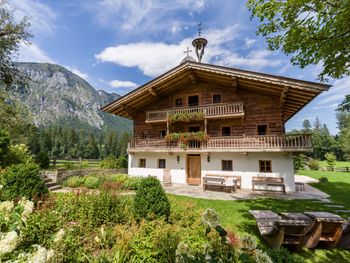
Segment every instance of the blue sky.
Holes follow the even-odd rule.
[[[115,0],[59,0],[10,0],[10,5],[16,9],[15,14],[16,18],[29,16],[33,35],[31,46],[21,45],[17,59],[19,61],[51,62],[64,66],[85,79],[95,88],[117,93],[122,95],[157,76],[178,65],[185,55],[183,52],[197,35],[197,22],[203,22],[202,36],[208,39],[208,45],[202,62],[279,75],[311,81],[316,81],[321,65],[311,66],[302,70],[290,64],[289,58],[280,52],[268,52],[264,38],[254,35],[258,24],[256,20],[250,21],[250,14],[241,0]],[[288,130],[301,127],[304,119],[309,119],[312,123],[317,116],[327,125],[333,134],[338,132],[336,125],[335,108],[350,91],[350,77],[345,77],[341,79],[328,81],[334,87],[320,95],[290,120],[286,126]]]

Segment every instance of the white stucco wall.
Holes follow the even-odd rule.
[[[225,175],[240,175],[242,180],[242,189],[251,189],[252,187],[251,181],[253,176],[283,177],[286,187],[287,192],[295,191],[294,172],[293,167],[292,154],[264,152],[265,153],[249,153],[245,155],[242,153],[210,153],[210,162],[207,161],[208,154],[202,153],[201,156],[201,161],[202,177],[209,173]],[[183,153],[174,153],[170,155],[166,153],[158,153],[150,152],[148,153],[134,153],[133,155],[129,155],[129,174],[133,176],[149,176],[147,175],[157,176],[158,179],[162,180],[164,171],[164,169],[157,168],[158,163],[158,159],[166,159],[166,168],[169,169],[172,177],[172,182],[185,184],[187,183],[186,166],[186,158],[187,154]],[[272,166],[272,173],[259,173],[259,160],[271,160]],[[220,170],[222,169],[221,160],[233,160],[233,171],[228,172]],[[146,158],[146,168],[138,168],[140,158]],[[177,156],[179,156],[179,162],[177,162]]]

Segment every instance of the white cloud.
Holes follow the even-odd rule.
[[[118,88],[136,88],[138,85],[136,83],[129,81],[115,80],[113,80],[109,82],[109,84],[111,87]]]
[[[244,39],[246,47],[249,48],[257,42],[257,40],[256,39],[252,39],[252,38],[247,37]]]
[[[178,65],[184,57],[183,51],[191,44],[193,38],[187,38],[176,44],[168,44],[160,42],[139,42],[108,47],[95,56],[98,61],[105,62],[111,62],[126,67],[138,67],[145,75],[153,77],[157,76]],[[237,37],[236,33],[238,25],[226,28],[221,30],[217,29],[209,30],[206,34],[209,43],[202,61],[208,63],[214,63],[226,66],[243,66],[252,69],[260,69],[267,66],[277,66],[281,64],[281,60],[272,58],[272,53],[265,50],[253,50],[245,56],[242,56],[232,50],[232,47],[227,46],[228,42],[232,41]],[[193,51],[192,56],[196,57]]]
[[[177,19],[178,23],[184,25],[189,23],[183,21],[179,21],[178,12],[187,12],[191,14],[196,13],[200,13],[206,6],[206,0],[177,0],[167,1],[163,0],[143,1],[131,1],[109,0],[105,0],[98,2],[90,0],[85,2],[85,10],[92,14],[99,24],[105,27],[114,28],[128,34],[134,34],[141,31],[144,35],[145,32],[156,32],[158,35],[160,31],[166,31],[170,32],[173,31],[173,21]]]
[[[15,18],[19,20],[26,16],[28,17],[31,25],[30,28],[31,32],[33,33],[35,37],[43,37],[47,38],[47,36],[52,35],[55,30],[55,22],[57,15],[49,6],[40,2],[36,0],[9,0],[9,5],[15,9],[14,16],[15,14]]]
[[[72,72],[73,73],[86,80],[90,79],[89,78],[89,75],[86,73],[81,72],[76,66],[65,66],[65,68],[66,68]]]
[[[327,106],[331,104],[338,104],[344,99],[346,95],[350,94],[350,77],[344,77],[344,78],[336,80],[333,85],[328,91],[321,94],[319,98],[320,98],[316,106]]]
[[[48,56],[48,54],[35,44],[28,45],[21,43],[19,46],[18,54],[15,60],[25,62],[35,62],[46,63],[44,62],[51,63],[56,63],[53,59]]]

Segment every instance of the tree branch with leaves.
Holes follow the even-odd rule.
[[[340,78],[350,74],[350,69],[349,65],[350,57],[350,0],[288,0],[284,1],[278,0],[248,0],[247,5],[252,14],[251,18],[256,17],[261,21],[256,33],[265,37],[268,44],[268,48],[273,51],[281,49],[284,53],[291,56],[291,63],[302,68],[312,64],[322,64],[323,68],[318,77],[322,80],[327,80],[328,77],[335,78]]]

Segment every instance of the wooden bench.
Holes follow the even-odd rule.
[[[256,190],[277,191],[281,191],[286,194],[285,189],[284,179],[280,177],[260,177],[254,176],[252,179],[252,183],[253,191]],[[255,189],[255,186],[263,186],[266,188],[264,189]],[[276,188],[271,189],[270,186],[277,187],[278,187],[282,190],[276,190]]]
[[[209,185],[210,186],[217,188],[218,188],[224,191],[227,190],[229,190],[231,194],[233,188],[235,187],[231,186],[227,186],[226,183],[226,182],[224,177],[203,176],[203,191],[205,191]]]
[[[212,173],[207,173],[206,176],[211,177],[222,177],[226,179],[224,180],[227,180],[231,178],[233,179],[233,188],[236,193],[237,189],[241,189],[241,176],[235,175],[228,175]]]

